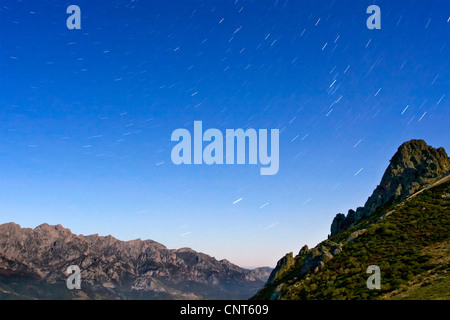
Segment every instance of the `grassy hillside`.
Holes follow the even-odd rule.
[[[372,215],[360,221],[352,228],[336,235],[323,242],[324,245],[343,244],[342,250],[322,266],[301,274],[305,256],[298,255],[288,269],[277,274],[273,283],[268,284],[257,294],[256,299],[395,299],[450,299],[450,268],[449,264],[450,250],[449,238],[450,230],[450,180],[445,178],[445,182],[423,191],[398,204],[388,204],[380,208]],[[366,272],[368,265],[378,265],[381,270],[381,290],[369,290],[366,285],[366,281],[369,276]]]

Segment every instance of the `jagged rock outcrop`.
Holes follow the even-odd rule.
[[[260,288],[269,276],[271,268],[260,268],[253,270],[242,269],[226,260],[219,261],[205,254],[186,248],[171,251],[161,244],[151,240],[121,241],[110,236],[89,235],[91,236],[76,235],[60,225],[54,226],[43,224],[33,229],[21,227],[14,223],[0,225],[0,270],[10,274],[23,275],[51,282],[65,283],[67,276],[65,272],[68,266],[75,265],[80,266],[83,287],[101,295],[107,293],[109,297],[126,298],[134,297],[199,299],[206,298],[248,298]]]
[[[295,264],[295,262],[292,251],[291,252],[287,254],[277,262],[277,264],[275,268],[270,275],[268,281],[268,283],[272,283],[274,281],[279,277],[293,265]]]
[[[316,272],[325,266],[325,264],[342,251],[343,245],[342,243],[336,243],[330,240],[326,240],[310,250],[307,245],[303,246],[296,257],[294,257],[292,252],[287,254],[281,259],[278,262],[276,267],[272,272],[267,283],[270,284],[278,280],[295,265],[301,265],[300,269],[297,276],[301,276],[310,271]]]
[[[381,206],[394,201],[402,201],[420,189],[432,183],[450,173],[450,160],[443,147],[436,149],[428,145],[422,140],[411,140],[402,144],[391,160],[382,178],[380,183],[376,188],[363,207],[359,207],[356,211],[350,209],[346,217],[343,213],[337,214],[331,225],[331,236],[338,234],[340,231],[348,229],[351,225],[358,221],[363,217],[371,215],[375,210]]]

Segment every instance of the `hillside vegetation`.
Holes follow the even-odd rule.
[[[291,266],[277,275],[275,281],[265,286],[255,298],[264,299],[413,299],[450,299],[450,257],[449,253],[450,245],[449,233],[450,227],[450,179],[445,179],[446,181],[422,192],[400,203],[382,207],[369,217],[363,219],[354,227],[324,241],[323,245],[329,247],[342,245],[342,251],[326,263],[302,275],[301,270],[307,257],[303,253],[294,258]],[[369,290],[366,285],[366,281],[369,276],[366,272],[368,265],[378,265],[381,270],[381,290]]]

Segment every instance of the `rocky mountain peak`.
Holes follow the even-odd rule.
[[[394,192],[396,196],[405,197],[416,191],[412,185],[415,182],[420,184],[427,181],[425,179],[433,179],[444,175],[450,172],[450,161],[447,154],[443,148],[436,149],[428,145],[422,140],[411,140],[401,145],[390,161],[390,163],[383,176],[379,187],[383,187],[386,190]],[[403,189],[398,187],[406,187]]]
[[[380,183],[376,188],[363,207],[359,207],[356,211],[350,209],[346,217],[343,213],[336,215],[331,226],[331,234],[332,236],[347,228],[364,217],[372,214],[376,209],[385,204],[394,201],[401,201],[428,185],[449,174],[450,172],[450,160],[443,147],[436,149],[430,146],[423,140],[411,140],[402,144],[391,159],[389,164],[383,175]]]

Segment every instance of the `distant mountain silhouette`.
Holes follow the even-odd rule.
[[[43,224],[34,229],[22,228],[14,223],[0,225],[0,298],[5,299],[246,299],[255,294],[268,278],[271,268],[260,268],[253,270],[242,269],[226,260],[219,261],[214,258],[187,248],[171,251],[161,244],[150,240],[120,241],[111,236],[106,237],[95,235],[86,236],[74,234],[60,225],[54,226]],[[81,290],[68,290],[66,286],[66,268],[71,265],[80,266],[82,285]]]

